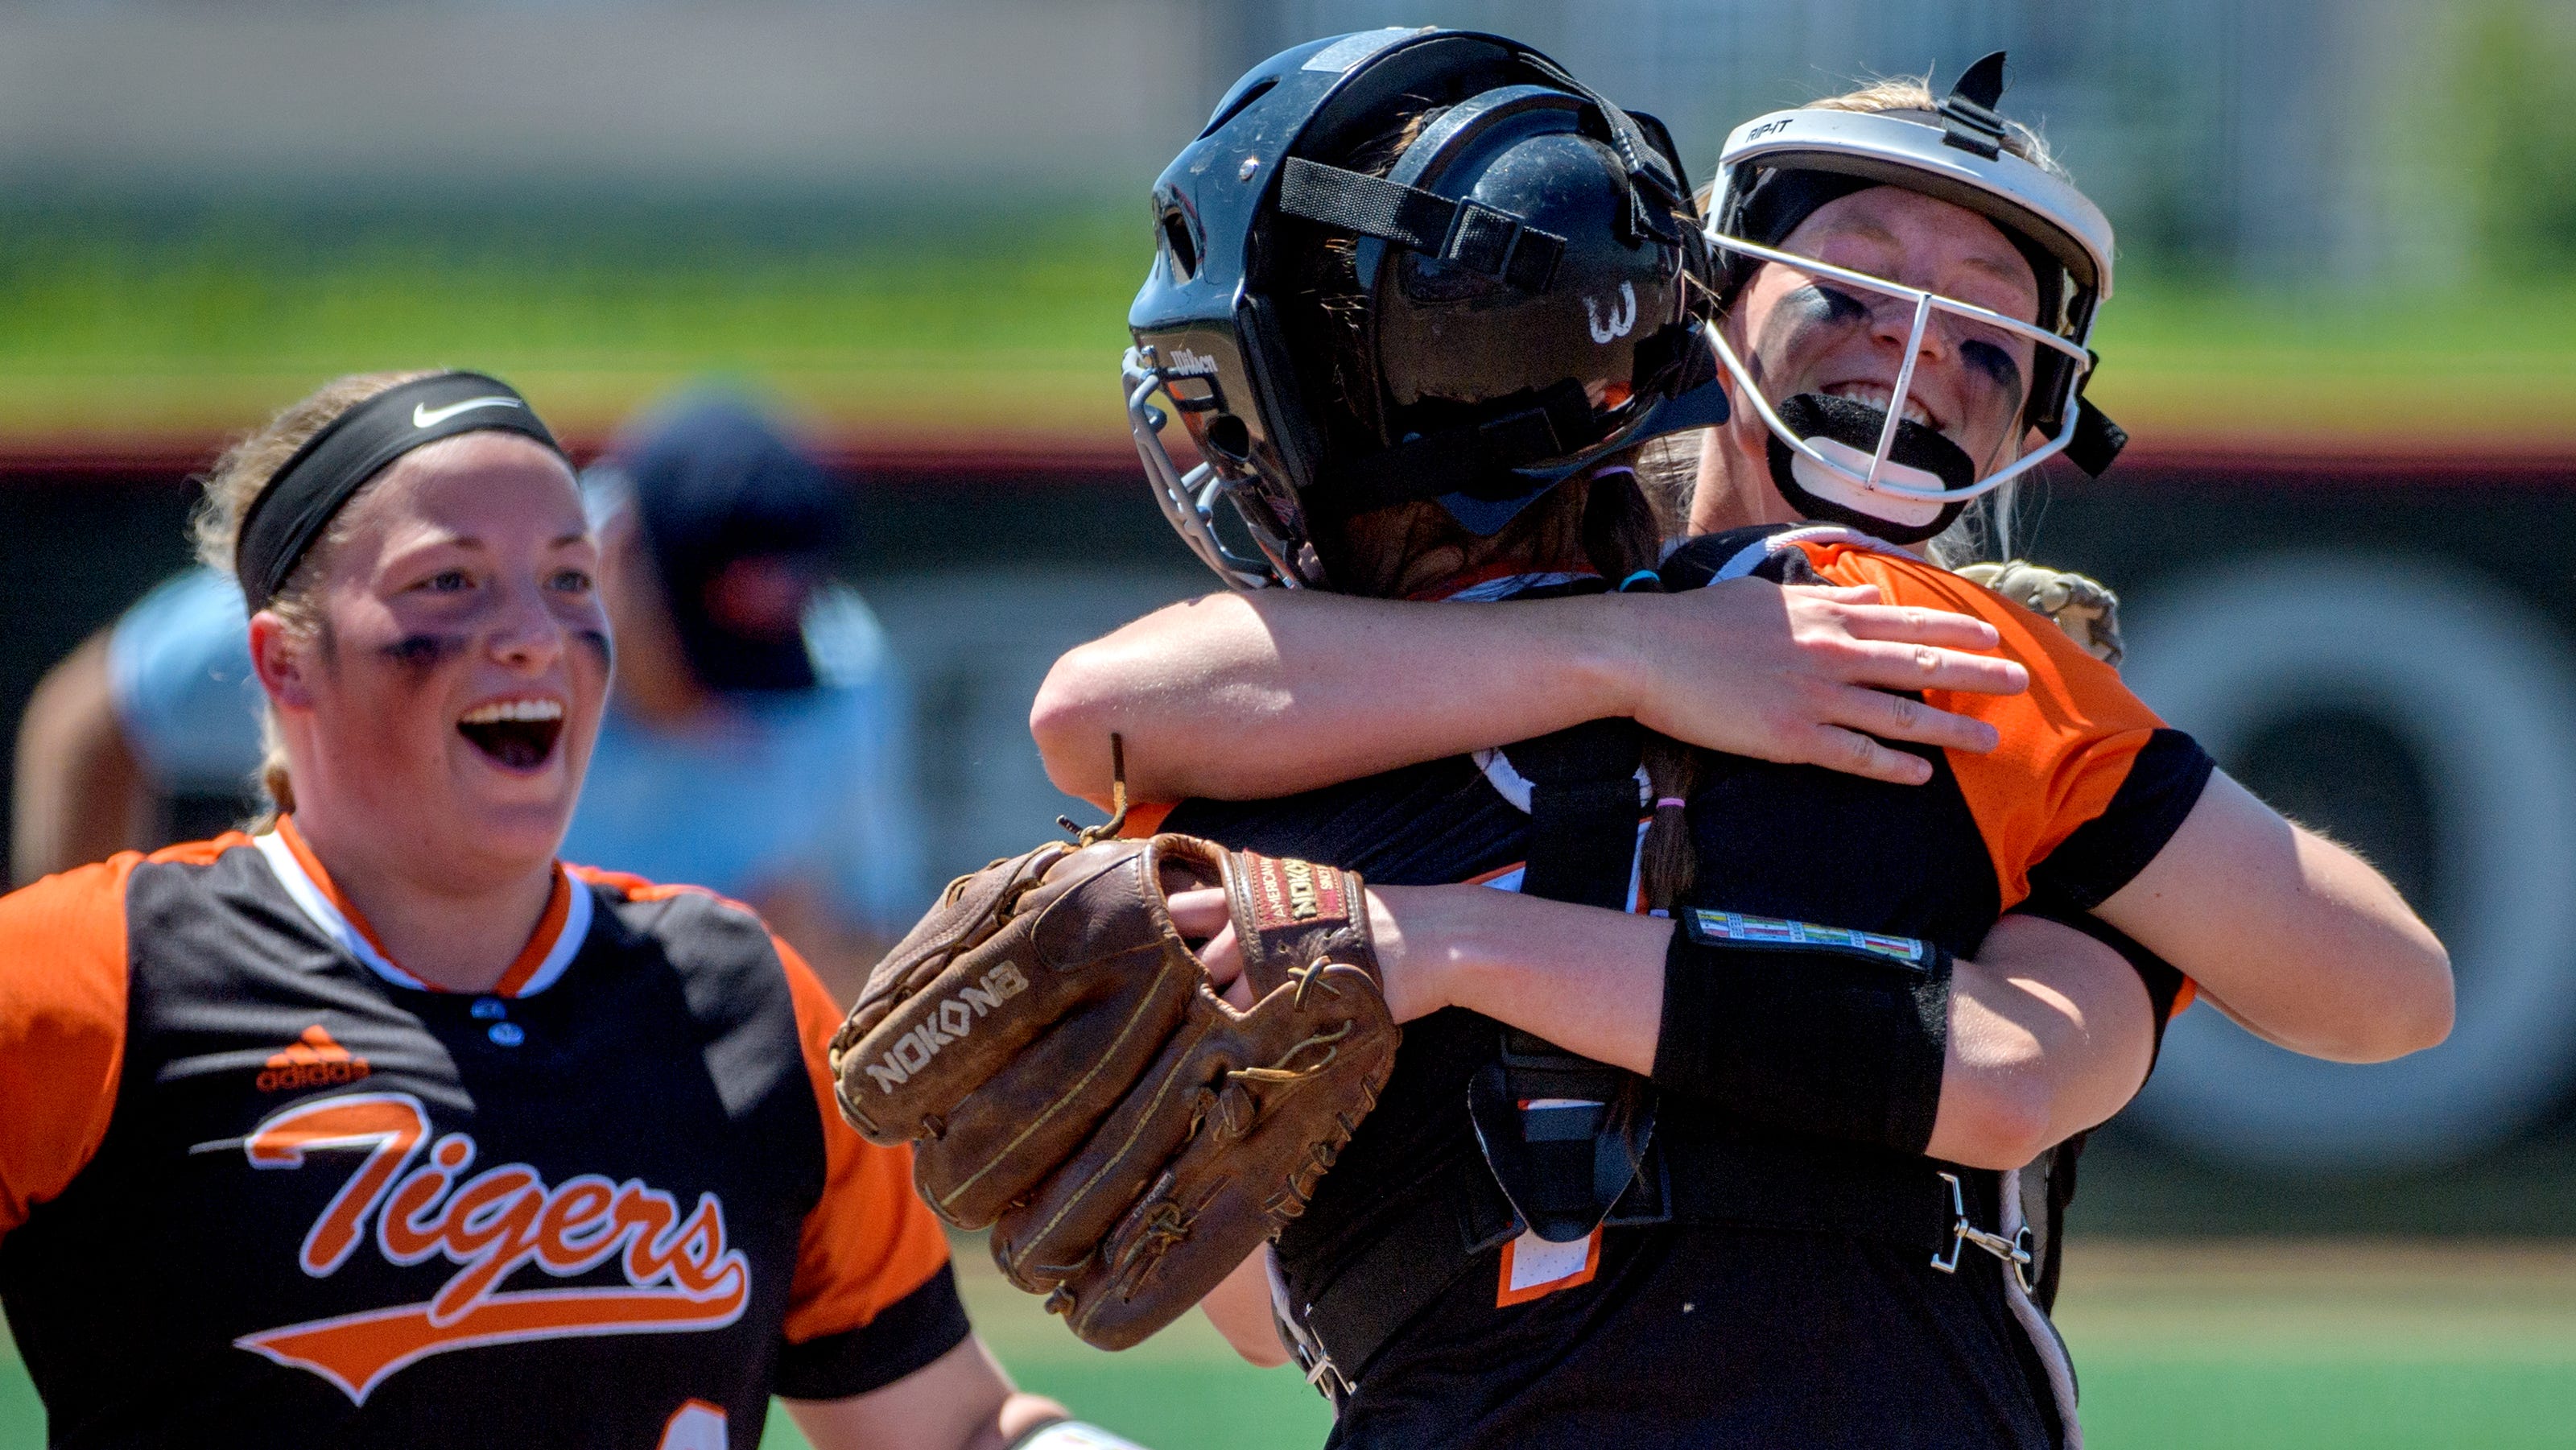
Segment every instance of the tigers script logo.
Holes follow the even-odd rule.
[[[364,1093],[299,1103],[268,1118],[242,1142],[250,1164],[261,1169],[308,1169],[307,1155],[322,1150],[363,1152],[366,1156],[306,1234],[297,1261],[307,1276],[328,1278],[368,1241],[390,1263],[409,1267],[441,1256],[457,1269],[428,1301],[285,1326],[236,1339],[235,1346],[322,1376],[360,1404],[393,1373],[432,1354],[471,1347],[566,1337],[715,1330],[738,1320],[749,1298],[749,1265],[740,1250],[729,1249],[721,1201],[706,1193],[684,1218],[673,1195],[634,1181],[581,1173],[550,1187],[525,1163],[498,1165],[466,1177],[478,1150],[469,1134],[436,1136],[423,1105],[408,1093]],[[622,1256],[624,1286],[500,1291],[500,1283],[530,1262],[556,1278],[585,1273]]]

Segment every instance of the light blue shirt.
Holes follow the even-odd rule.
[[[127,741],[157,787],[165,794],[231,795],[244,792],[262,757],[260,722],[264,697],[250,662],[244,599],[232,578],[201,566],[164,581],[126,612],[113,628],[107,649],[111,699]]]
[[[909,924],[927,899],[920,854],[925,837],[913,785],[909,695],[877,621],[855,592],[836,585],[818,594],[805,622],[821,685],[809,691],[733,695],[682,729],[665,731],[609,708],[562,855],[568,860],[748,899],[794,880],[809,883],[852,923],[891,933]],[[249,661],[245,609],[234,582],[201,567],[164,582],[118,620],[109,642],[110,691],[128,740],[160,788],[173,793],[235,793],[259,765],[261,694]]]
[[[676,731],[648,725],[612,707],[607,716],[563,853],[566,859],[747,898],[794,878],[812,882],[849,920],[898,934],[926,905],[920,854],[925,837],[912,784],[909,697],[876,620],[854,592],[837,587],[818,597],[806,620],[807,638],[823,683],[813,691],[735,693]]]

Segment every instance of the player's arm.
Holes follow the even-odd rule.
[[[1683,741],[1769,760],[1810,763],[1900,783],[1922,783],[1930,767],[1869,737],[1980,751],[1996,744],[1988,726],[1885,692],[1890,689],[2013,692],[2027,683],[2019,664],[1966,652],[1994,647],[1991,625],[1942,610],[1879,606],[1875,589],[1783,589],[1761,580],[1739,580],[1678,595],[1620,594],[1493,605],[1372,600],[1304,591],[1220,594],[1171,606],[1068,653],[1054,665],[1032,708],[1031,727],[1052,780],[1064,790],[1105,805],[1110,791],[1110,735],[1123,736],[1131,794],[1149,800],[1268,798],[1542,734],[1592,719],[1628,715]]]
[[[1873,1141],[1980,1168],[2018,1168],[2055,1143],[2109,1118],[2143,1083],[2155,1040],[2147,995],[2129,961],[2098,940],[2055,922],[2018,916],[1995,928],[1976,960],[1949,959],[1946,985],[1863,963],[1853,978],[1804,995],[1800,963],[1757,959],[1743,978],[1781,988],[1758,1004],[1728,995],[1725,955],[1677,938],[1674,921],[1468,886],[1371,888],[1372,928],[1392,1013],[1399,1023],[1456,1005],[1543,1036],[1562,1048],[1761,1115],[1769,1106],[1729,1098],[1738,1061],[1713,1061],[1740,1028],[1755,1040],[1802,1044],[1790,1071],[1757,1091],[1798,1098],[1804,1071],[1848,1089],[1848,1126],[1820,1119],[1779,1124]],[[1211,937],[1202,953],[1214,976],[1229,980],[1234,963],[1222,892],[1174,895],[1171,916],[1184,933]]]
[[[1037,1427],[1069,1418],[1063,1408],[1050,1399],[1018,1391],[981,1341],[971,1335],[942,1356],[883,1388],[836,1400],[782,1400],[794,1421],[816,1450],[1003,1450]]]
[[[133,856],[51,877],[0,899],[0,1105],[0,1213],[0,1240],[25,1221],[37,1206],[60,1195],[91,1160],[104,1140],[118,1094],[124,1057],[128,983],[123,894]]]
[[[12,833],[12,873],[19,884],[142,845],[153,803],[148,780],[114,707],[108,661],[110,632],[102,629],[54,667],[39,683],[22,716],[15,758]]]
[[[2048,885],[2185,974],[2233,1016],[2280,1046],[2335,1061],[2379,1061],[2428,1047],[2448,1036],[2454,1010],[2447,952],[2391,885],[2358,856],[2290,823],[2213,767],[2198,746],[2160,723],[2110,672],[2053,629],[1928,566],[1853,552],[1823,561],[1827,578],[1878,581],[1889,598],[1988,613],[2010,652],[2032,664],[2033,684],[2024,696],[1935,699],[1999,724],[2011,744],[1989,758],[1953,757],[1954,771],[2000,860],[2025,862],[2032,886]]]
[[[2215,773],[2176,833],[2134,878],[2095,908],[2096,914],[2180,968],[2231,1017],[2278,1045],[2316,1057],[2353,1062],[2381,1061],[2432,1046],[2448,1037],[2454,1014],[2453,982],[2446,949],[2386,879],[2350,850],[2291,823],[2222,773]]]
[[[1097,1450],[1127,1443],[1075,1424],[1055,1401],[1019,1391],[969,1326],[950,1271],[944,1234],[910,1186],[910,1152],[865,1144],[841,1119],[834,1100],[827,1048],[840,1016],[836,1005],[792,946],[772,937],[788,985],[824,1139],[825,1187],[802,1232],[776,1383],[777,1394],[816,1450]]]
[[[1292,1356],[1280,1336],[1273,1309],[1268,1265],[1269,1251],[1266,1245],[1248,1258],[1200,1303],[1201,1311],[1242,1358],[1260,1368],[1274,1368],[1288,1363]]]

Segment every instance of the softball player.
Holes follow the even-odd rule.
[[[821,1053],[839,1012],[801,961],[745,909],[697,890],[560,864],[555,857],[598,729],[609,673],[608,626],[592,585],[598,557],[570,466],[521,396],[480,374],[343,378],[288,410],[219,463],[200,525],[203,553],[236,574],[250,603],[251,652],[270,705],[269,787],[282,812],[256,829],[56,874],[0,900],[0,1294],[58,1445],[501,1444],[704,1447],[758,1444],[774,1392],[817,1445],[988,1446],[1070,1432],[1054,1404],[1015,1392],[966,1324],[938,1227],[909,1191],[907,1153],[870,1148],[839,1122]]]
[[[2000,143],[1932,182],[1952,122],[1987,142],[1993,95],[1847,126],[1860,139],[1772,159],[1774,172],[1823,172],[1778,238],[1716,237],[1713,263],[1664,223],[1684,210],[1668,142],[1524,49],[1488,36],[1383,31],[1300,47],[1249,74],[1158,188],[1161,254],[1134,311],[1130,381],[1140,451],[1176,526],[1232,583],[1525,604],[1444,612],[1414,638],[1425,604],[1296,598],[1166,615],[1066,660],[1036,711],[1042,743],[1172,708],[1176,680],[1217,682],[1240,727],[1216,749],[1130,734],[1139,774],[1238,797],[1308,785],[1287,799],[1183,802],[1165,827],[1365,872],[1391,1007],[1410,1021],[1392,1082],[1266,1267],[1280,1326],[1340,1408],[1335,1444],[2075,1444],[2072,1373],[2044,1316],[2066,1179],[2048,1146],[2109,1114],[2144,1077],[2155,1029],[2185,989],[2168,956],[2259,1029],[2307,1050],[2365,1059],[2414,1049],[2448,1030],[2449,974],[2438,943],[2366,865],[2265,812],[2055,627],[1909,554],[1987,485],[2069,446],[2099,464],[2114,435],[2080,406],[2082,338],[2108,282],[2107,226],[2084,259],[2042,244],[2029,201],[2081,199]],[[1873,585],[1889,603],[1980,617],[2031,680],[2027,696],[1930,695],[1992,730],[1997,749],[1923,751],[1915,789],[1657,743],[1611,690],[1552,735],[1451,755],[1458,713],[1522,722],[1583,693],[1544,686],[1573,618],[1622,629],[1649,591],[1743,578]],[[1738,530],[1691,544],[1660,567],[1622,452],[1662,429],[1732,416],[1782,443],[1740,450],[1771,471],[1703,481],[1698,521]],[[1422,680],[1457,680],[1446,645],[1492,650],[1431,728],[1409,725]],[[1317,723],[1295,701],[1358,657],[1373,695]],[[1175,406],[1209,464],[1186,478],[1161,453],[1152,390]],[[1309,612],[1332,620],[1340,640],[1297,652],[1266,626]],[[1661,278],[1701,277],[1728,306],[1712,327]],[[1174,915],[1227,955],[1216,902],[1180,900]],[[1366,765],[1337,785],[1307,733]],[[1712,499],[1759,486],[1761,511],[1730,516]],[[1868,526],[1765,527],[1842,510]],[[1759,185],[1762,170],[1731,150],[1729,185]],[[1799,112],[1757,123],[1755,140],[1807,125]],[[1210,1310],[1260,1353],[1225,1295]],[[1241,534],[1211,528],[1215,503],[1234,504]]]

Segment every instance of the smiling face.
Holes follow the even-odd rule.
[[[1804,393],[1843,398],[1883,410],[1888,408],[1915,315],[1911,302],[1773,262],[1762,265],[1729,309],[1723,325],[1726,338],[1774,405]],[[2039,292],[2028,260],[1994,223],[1964,207],[1892,186],[1874,186],[1822,205],[1780,243],[1781,250],[1935,293],[2027,323],[2036,319]],[[1965,452],[1981,478],[2021,455],[2036,345],[2025,337],[1935,310],[1922,338],[1901,415],[1938,433]],[[1754,409],[1741,406],[1707,441],[1693,523],[1697,531],[1801,517],[1770,483],[1766,427]]]
[[[609,628],[594,585],[599,558],[570,468],[554,453],[516,434],[480,431],[440,441],[401,457],[353,500],[332,528],[336,541],[323,558],[318,628],[300,636],[267,611],[252,620],[254,658],[274,704],[291,765],[299,817],[376,844],[376,855],[457,873],[458,885],[546,865],[568,825],[599,724],[609,678]]]

